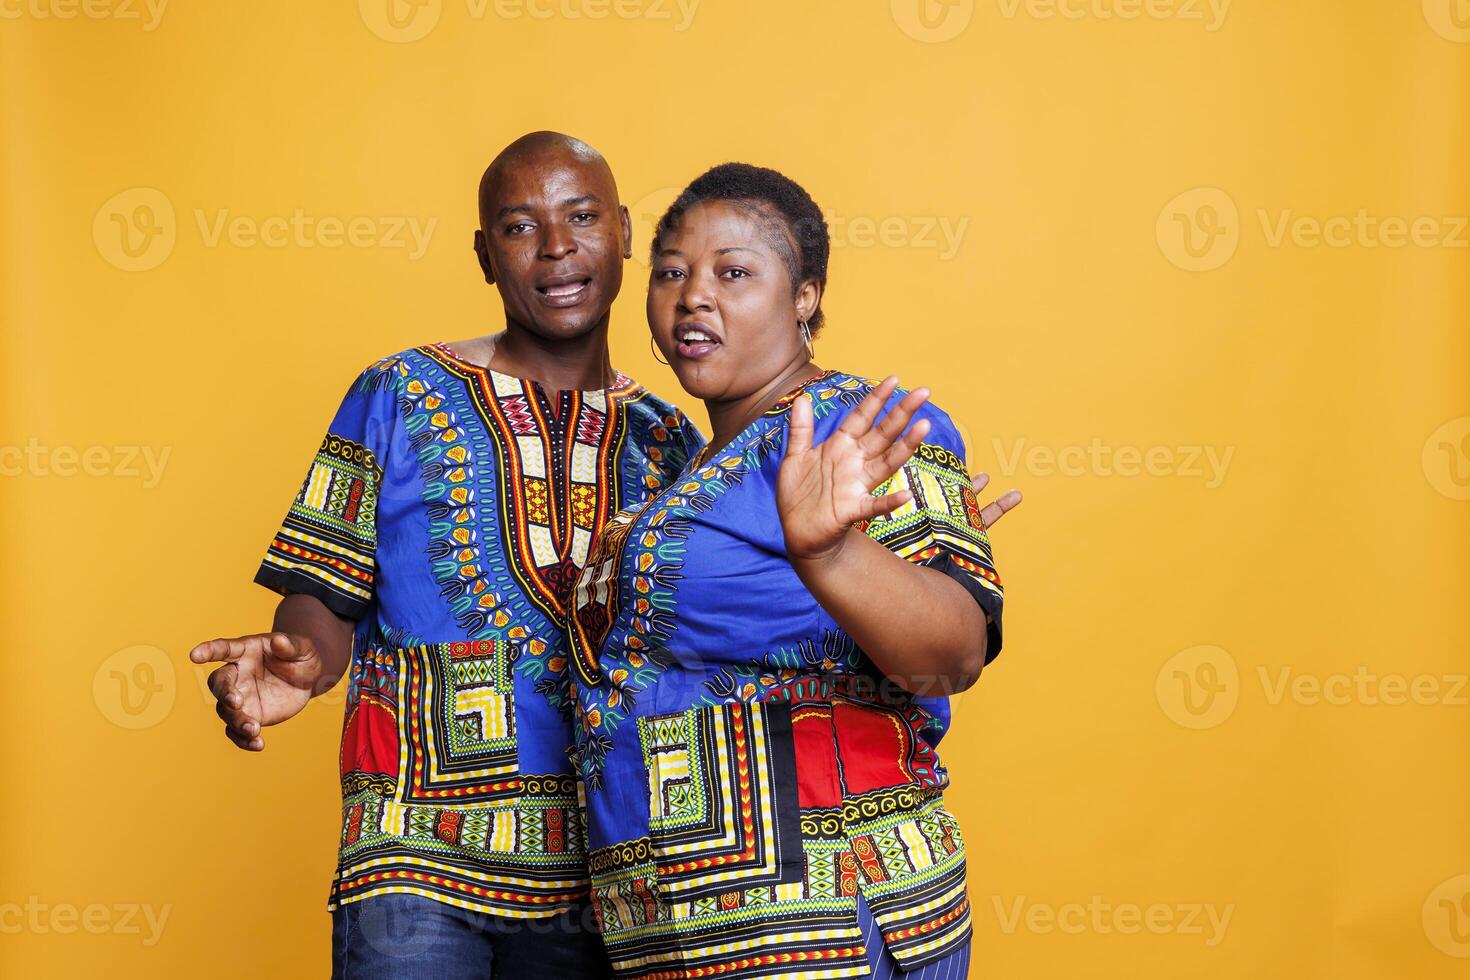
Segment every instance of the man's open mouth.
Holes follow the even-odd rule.
[[[574,306],[581,302],[590,290],[591,277],[583,275],[568,275],[549,278],[541,281],[535,288],[543,304],[554,307],[565,307]]]

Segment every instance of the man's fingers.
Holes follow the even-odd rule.
[[[981,510],[981,519],[987,529],[992,526],[1004,515],[1022,502],[1022,495],[1019,491],[1012,489]]]
[[[814,415],[810,396],[802,394],[792,403],[788,436],[787,457],[799,455],[811,449],[814,429]]]
[[[240,735],[226,726],[225,733],[228,739],[239,748],[246,751],[255,752],[263,751],[264,746],[264,740],[258,736],[253,737]]]
[[[207,679],[209,689],[219,702],[238,707],[241,701],[241,697],[237,689],[238,675],[238,665],[231,663],[212,672]]]
[[[226,724],[227,728],[245,737],[253,737],[259,735],[261,727],[253,715],[244,709],[230,706],[219,701],[216,705],[216,714]]]
[[[882,407],[898,385],[898,377],[891,375],[870,392],[857,407],[844,420],[838,429],[855,439],[859,438],[869,430]]]
[[[265,648],[274,658],[282,661],[295,662],[308,659],[312,652],[311,647],[290,634],[275,632],[265,636]]]
[[[252,653],[258,654],[267,649],[274,634],[253,634],[230,638],[221,638],[201,643],[190,651],[189,659],[198,665],[213,662],[235,662]]]

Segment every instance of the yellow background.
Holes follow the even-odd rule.
[[[956,705],[949,798],[969,838],[975,977],[1450,978],[1470,966],[1470,779],[1467,769],[1470,563],[1470,231],[1470,6],[1463,0],[1238,0],[1223,12],[1197,0],[1031,2],[701,0],[687,21],[673,0],[398,1],[396,28],[382,0],[172,0],[152,28],[142,0],[4,0],[0,5],[0,313],[3,317],[3,590],[7,647],[0,693],[0,972],[7,976],[313,976],[327,971],[340,691],[270,736],[262,757],[229,746],[185,652],[200,639],[268,628],[274,597],[249,581],[346,384],[370,360],[407,346],[497,330],[501,308],[470,253],[475,181],[498,147],[528,129],[560,128],[605,151],[640,230],[612,333],[616,364],[668,396],[678,387],[649,356],[642,310],[648,223],[675,189],[711,163],[736,158],[778,167],[807,185],[837,229],[821,364],[927,384],[968,433],[971,462],[1028,497],[994,534],[1008,596],[1006,653]],[[298,211],[314,220],[368,218],[357,245],[208,236],[223,211],[251,227]],[[394,217],[436,223],[421,256],[382,237]],[[124,915],[128,906],[168,915],[159,936]],[[1427,225],[1396,248],[1382,219]],[[1309,223],[1338,217],[1334,245],[1314,241]],[[165,462],[155,481],[129,446]],[[1221,931],[1191,904],[1230,914]],[[1126,446],[1154,463],[1133,476]],[[1204,451],[1230,461],[1214,480]]]

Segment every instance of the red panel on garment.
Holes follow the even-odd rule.
[[[799,807],[838,807],[842,801],[841,786],[836,760],[831,705],[823,703],[797,703],[792,707],[792,723],[796,761]]]
[[[373,774],[396,775],[398,767],[398,744],[397,727],[392,712],[373,697],[364,695],[352,710],[346,721],[341,743],[340,770],[342,775],[357,771]]]
[[[833,718],[844,788],[850,796],[872,790],[917,782],[908,764],[914,749],[914,737],[903,717],[894,710],[842,700],[833,702]]]

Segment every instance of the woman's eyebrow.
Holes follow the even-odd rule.
[[[758,249],[742,246],[732,246],[716,250],[716,255],[724,255],[732,252],[743,251],[757,253]]]

